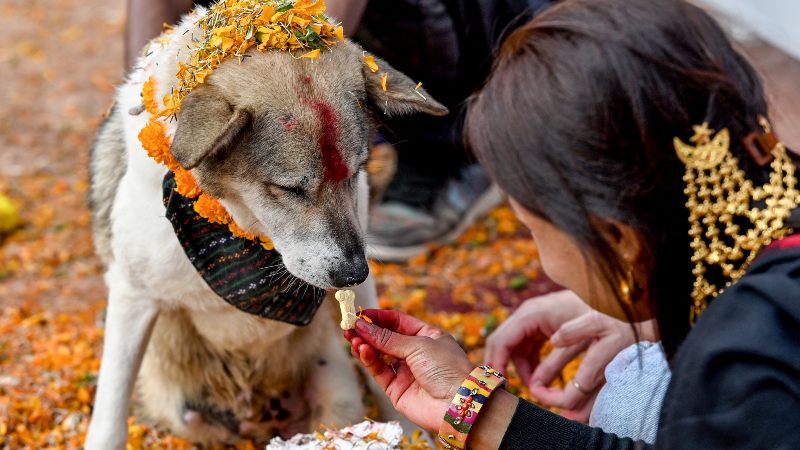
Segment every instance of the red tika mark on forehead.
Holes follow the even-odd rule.
[[[342,155],[337,145],[338,139],[338,129],[336,121],[336,114],[329,105],[321,101],[306,101],[313,108],[316,114],[320,124],[321,132],[318,139],[318,146],[321,153],[323,165],[323,180],[326,182],[337,182],[348,178],[349,174],[349,169],[343,160]]]

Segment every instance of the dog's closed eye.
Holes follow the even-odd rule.
[[[308,192],[301,186],[287,186],[283,185],[271,184],[270,187],[275,188],[280,191],[286,193],[296,196],[300,198],[306,198]]]

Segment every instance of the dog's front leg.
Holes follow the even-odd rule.
[[[94,407],[85,446],[86,450],[112,450],[125,448],[128,436],[127,423],[131,394],[144,352],[157,315],[156,301],[142,299],[131,290],[112,284],[109,296],[109,303],[106,315],[104,345]]]
[[[321,424],[335,429],[361,421],[366,412],[363,402],[356,369],[352,360],[344,348],[344,340],[340,338],[340,331],[331,329],[329,338],[325,340],[324,346],[310,373],[309,386],[309,404],[311,408],[310,431],[318,430]]]

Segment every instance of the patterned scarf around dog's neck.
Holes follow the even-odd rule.
[[[211,289],[228,303],[240,310],[264,318],[299,325],[309,325],[326,294],[324,290],[311,285],[289,273],[284,265],[280,254],[274,250],[268,250],[254,241],[234,236],[225,225],[212,223],[197,214],[193,207],[193,200],[177,193],[174,173],[168,172],[163,181],[163,199],[166,209],[166,215],[172,224],[176,235],[187,257]]]

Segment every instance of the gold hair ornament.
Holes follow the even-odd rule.
[[[759,139],[759,143],[768,142],[770,148],[763,148],[765,155],[754,159],[761,164],[770,163],[772,169],[767,184],[756,187],[747,179],[736,158],[729,152],[730,136],[727,127],[715,134],[707,123],[693,127],[695,135],[690,139],[694,146],[685,143],[676,136],[673,140],[675,151],[686,167],[684,178],[690,229],[694,282],[691,296],[693,301],[689,318],[692,324],[705,309],[708,302],[737,280],[742,277],[759,252],[773,241],[792,233],[785,225],[785,221],[800,202],[800,193],[796,188],[795,166],[787,154],[785,146],[774,138],[769,122],[761,116],[759,121],[768,139]],[[707,270],[717,266],[725,282],[720,287],[707,279]],[[748,151],[752,153],[752,138],[745,142]],[[739,226],[749,223],[747,230],[741,230]]]

